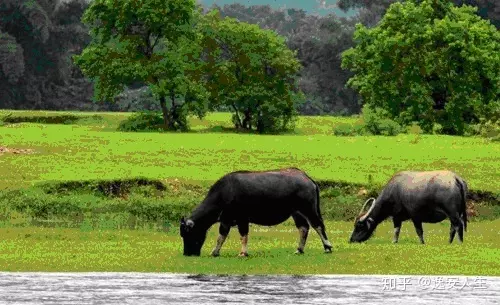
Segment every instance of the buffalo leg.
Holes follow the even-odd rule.
[[[402,224],[402,223],[403,222],[398,219],[394,219],[393,217],[394,232],[393,243],[398,243],[400,232]]]
[[[414,226],[416,230],[418,236],[420,240],[421,244],[425,244],[423,236],[423,231],[422,222],[418,220],[413,220]]]
[[[464,242],[463,241],[463,229],[464,231],[463,223],[459,217],[458,216],[455,218],[450,219],[451,221],[451,226],[453,227],[454,231],[458,233],[458,238],[460,243]],[[452,242],[451,233],[450,231],[450,243]]]
[[[458,237],[461,244],[463,242],[463,238],[464,224],[462,217],[461,217],[459,212],[458,212],[451,207],[447,205],[443,205],[441,208],[445,211],[449,218],[454,231],[458,233]],[[451,243],[453,241],[451,229],[450,230],[450,238],[449,242]]]
[[[304,253],[304,249],[307,239],[310,226],[306,218],[297,213],[291,215],[299,232],[299,242],[297,250],[295,253],[298,254],[302,254]]]
[[[325,253],[331,253],[332,251],[332,246],[328,239],[326,234],[326,230],[321,216],[311,211],[310,213],[303,213],[303,217],[304,215],[308,220],[310,224],[315,230],[318,234],[319,235],[324,247]]]
[[[460,223],[458,230],[458,235],[460,243],[463,243],[463,233],[464,229],[462,225]]]
[[[456,231],[453,225],[451,223],[450,228],[449,243],[451,244],[453,242],[455,235]]]
[[[216,257],[220,255],[220,250],[228,235],[230,231],[231,226],[227,224],[225,224],[221,222],[219,228],[219,236],[217,240],[217,243],[215,247],[212,252],[212,256]]]
[[[249,224],[249,222],[243,222],[238,224],[238,229],[241,237],[242,247],[239,256],[248,256],[248,250],[247,246],[248,242]]]
[[[319,225],[314,227],[316,231],[320,237],[322,241],[324,247],[325,253],[331,253],[332,251],[332,246],[327,237],[325,227],[323,223],[322,223]]]

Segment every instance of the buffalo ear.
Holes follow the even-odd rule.
[[[180,219],[180,223],[181,225],[185,225],[185,218],[183,217]]]
[[[194,222],[190,219],[189,218],[186,222],[186,225],[191,228],[194,227]]]

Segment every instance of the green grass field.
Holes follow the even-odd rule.
[[[249,258],[237,258],[240,248],[239,236],[236,229],[232,230],[226,243],[222,248],[220,257],[215,258],[208,256],[215,244],[218,228],[214,226],[209,232],[201,257],[183,257],[181,241],[176,230],[166,233],[138,230],[98,230],[30,228],[0,228],[0,271],[110,271],[167,272],[218,274],[414,274],[444,275],[448,274],[475,275],[500,275],[499,220],[470,225],[464,244],[447,244],[448,224],[424,225],[424,232],[427,244],[421,246],[411,224],[403,224],[399,244],[392,244],[392,229],[389,223],[384,223],[378,228],[374,237],[364,244],[347,244],[352,222],[326,222],[329,239],[333,242],[334,250],[332,254],[324,254],[319,238],[314,231],[310,232],[304,255],[299,256],[293,253],[297,245],[298,234],[294,226],[290,223],[270,228],[252,226],[249,236]]]
[[[1,169],[4,174],[0,179],[0,187],[12,187],[50,180],[113,179],[141,176],[157,179],[175,178],[204,181],[214,181],[227,172],[238,169],[264,169],[291,166],[297,166],[307,171],[316,179],[343,181],[354,183],[366,183],[368,175],[372,175],[375,183],[384,184],[396,171],[408,169],[422,170],[439,169],[451,169],[464,176],[472,189],[500,192],[500,143],[489,143],[482,139],[445,136],[419,136],[417,142],[414,135],[402,135],[394,137],[373,136],[341,137],[312,132],[331,129],[337,118],[302,118],[298,128],[313,133],[305,135],[260,136],[256,135],[225,133],[128,133],[111,131],[109,125],[65,125],[26,123],[9,125],[0,129],[1,145],[33,149],[36,153],[20,155],[3,155]],[[229,121],[228,114],[215,114],[213,123],[205,123],[208,127],[223,124],[223,115]],[[106,122],[116,120],[113,115],[105,114],[110,117]],[[201,129],[200,125],[193,124],[194,129]]]
[[[472,191],[489,192],[500,198],[500,143],[489,142],[479,138],[406,134],[393,137],[372,136],[338,137],[332,135],[333,126],[339,123],[354,124],[359,118],[313,117],[300,117],[294,134],[266,136],[222,132],[230,127],[230,115],[225,113],[210,113],[204,120],[190,119],[192,131],[187,133],[128,133],[116,131],[117,125],[131,114],[124,113],[81,113],[0,111],[0,118],[9,113],[17,117],[35,117],[39,122],[8,124],[0,127],[0,147],[31,149],[29,154],[0,153],[0,200],[7,198],[15,203],[0,203],[0,270],[35,271],[157,271],[207,273],[282,273],[305,274],[320,273],[459,274],[498,275],[500,271],[500,220],[472,220],[463,245],[447,245],[449,222],[423,226],[427,245],[421,246],[411,223],[404,223],[400,243],[393,246],[391,222],[384,223],[369,242],[359,245],[347,244],[353,222],[329,221],[326,227],[335,248],[333,255],[323,254],[317,234],[311,230],[305,256],[293,256],[299,234],[291,224],[265,229],[254,225],[249,244],[251,257],[247,259],[236,258],[239,248],[237,229],[233,231],[219,258],[207,257],[215,242],[217,227],[212,228],[200,258],[186,258],[182,256],[181,242],[175,222],[168,233],[144,224],[165,221],[151,218],[151,214],[162,213],[173,219],[199,202],[210,184],[227,172],[240,169],[266,169],[293,166],[302,168],[317,180],[365,185],[382,185],[398,170],[450,169],[465,177]],[[105,199],[87,192],[66,195],[42,193],[38,188],[39,183],[90,180],[128,179],[142,177],[162,182],[170,187],[161,197],[151,198],[149,191],[139,197],[128,196]],[[327,219],[350,219],[358,209],[364,198],[353,193],[345,194],[343,189],[329,188],[322,191],[323,212],[329,215],[338,215],[345,210],[347,214]],[[61,216],[76,215],[94,215],[98,224],[93,226],[87,219],[74,222],[66,228],[43,228],[37,221],[54,220],[59,215],[49,215],[47,204],[58,203],[56,211],[66,204],[74,209]],[[141,229],[122,230],[130,217],[127,213],[137,210],[136,204],[144,210]],[[65,124],[53,124],[52,117],[67,115]],[[1,195],[20,189],[25,189],[14,198]],[[15,210],[29,200],[33,203],[27,210]],[[167,210],[173,206],[181,208],[175,213]],[[38,213],[29,214],[35,207]]]

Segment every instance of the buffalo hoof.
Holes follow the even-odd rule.
[[[295,252],[295,254],[300,255],[300,254],[304,254],[304,251],[301,249],[297,249]]]
[[[393,244],[397,244],[398,242],[398,240],[393,240],[392,242]]]
[[[332,253],[332,248],[325,248],[324,253]]]
[[[247,252],[239,252],[241,253],[237,256],[242,257],[248,257],[249,256]]]
[[[218,257],[220,254],[216,252],[213,252],[210,254],[214,257]]]

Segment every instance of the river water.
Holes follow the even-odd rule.
[[[0,304],[163,304],[265,304],[365,304],[440,304],[500,304],[500,277],[378,276],[333,275],[329,276],[234,276],[196,275],[161,273],[32,273],[0,272]]]

